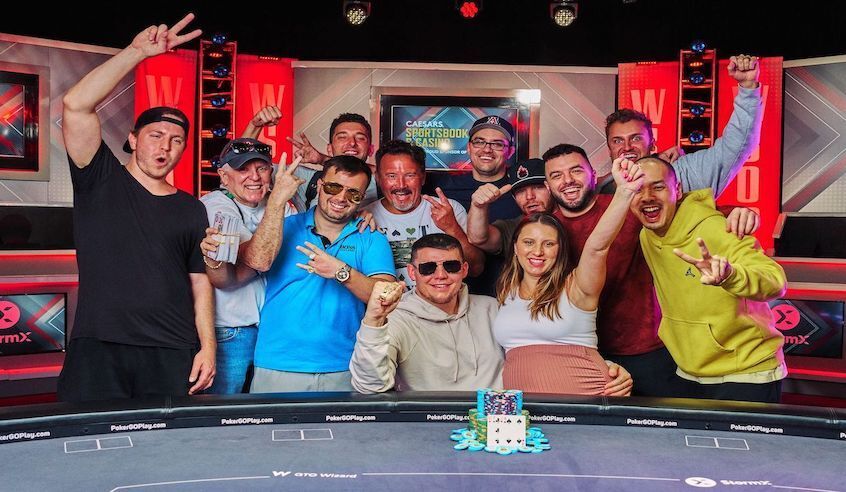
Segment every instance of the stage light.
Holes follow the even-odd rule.
[[[222,78],[226,78],[229,74],[229,69],[230,68],[225,65],[220,64],[220,65],[215,66],[212,71],[215,77]]]
[[[703,133],[699,131],[692,131],[689,136],[689,140],[691,144],[699,144],[703,142],[705,137]]]
[[[222,47],[219,45],[212,45],[209,49],[205,51],[205,56],[211,58],[216,59],[223,58],[224,54]]]
[[[456,8],[461,14],[463,18],[470,19],[475,18],[482,8],[482,4],[481,0],[456,0]]]
[[[226,137],[228,132],[228,127],[222,124],[217,124],[211,130],[214,137],[221,138]]]
[[[558,26],[565,27],[569,26],[576,20],[578,13],[578,3],[570,0],[554,0],[550,2],[550,17]]]
[[[355,26],[363,24],[367,19],[371,12],[371,2],[367,1],[349,0],[345,0],[343,4],[343,14],[348,23]]]
[[[694,40],[691,44],[690,46],[691,50],[697,53],[703,53],[707,47],[706,43],[702,40]]]
[[[218,95],[211,98],[210,102],[213,107],[219,108],[223,107],[227,104],[228,100],[227,96],[223,95]]]
[[[695,71],[690,75],[689,80],[691,84],[696,85],[700,85],[704,83],[706,79],[704,74],[698,71]]]
[[[706,109],[704,105],[700,104],[695,104],[690,107],[690,113],[695,116],[701,116],[705,113]]]
[[[212,36],[211,40],[213,44],[219,45],[223,45],[227,42],[228,36],[224,33],[217,33]]]
[[[211,166],[215,168],[220,167],[220,160],[219,156],[215,156],[211,158],[210,161]]]

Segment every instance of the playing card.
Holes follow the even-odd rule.
[[[515,448],[525,444],[526,433],[525,416],[509,415],[487,415],[487,445],[492,447],[499,446],[506,446],[510,448]]]

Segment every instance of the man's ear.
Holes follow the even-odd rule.
[[[137,138],[134,132],[130,132],[128,136],[128,140],[130,147],[132,151],[135,151],[137,146]]]
[[[408,263],[406,266],[408,275],[410,279],[416,283],[416,274],[415,269],[411,263]]]

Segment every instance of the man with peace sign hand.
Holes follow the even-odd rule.
[[[349,364],[357,331],[374,284],[379,280],[394,281],[394,267],[390,248],[383,234],[366,229],[361,232],[356,215],[371,177],[370,169],[365,162],[355,156],[341,155],[327,160],[318,183],[318,205],[307,211],[282,219],[281,207],[292,197],[303,180],[294,174],[301,157],[287,168],[279,170],[268,203],[268,213],[276,213],[274,220],[264,220],[246,248],[242,249],[238,262],[260,272],[266,272],[266,299],[261,311],[254,363],[255,371],[250,392],[255,393],[305,391],[352,391]]]
[[[662,313],[659,335],[678,366],[677,375],[691,382],[686,397],[773,402],[779,401],[782,380],[787,374],[782,348],[784,336],[776,329],[767,301],[779,297],[786,289],[785,273],[779,264],[765,255],[752,235],[741,239],[726,230],[726,219],[716,209],[710,188],[682,194],[680,184],[670,164],[656,157],[648,157],[637,161],[646,177],[643,187],[631,204],[631,210],[644,227],[640,234],[640,244],[652,275]]]
[[[401,140],[394,140],[384,143],[376,153],[376,179],[383,198],[367,206],[366,210],[370,211],[380,231],[386,235],[393,253],[397,279],[405,281],[410,288],[415,284],[405,267],[411,262],[411,246],[418,239],[428,234],[445,233],[455,238],[460,242],[464,257],[469,265],[469,276],[477,276],[482,271],[484,258],[482,252],[470,243],[465,232],[467,225],[467,216],[463,207],[457,202],[448,198],[439,187],[435,191],[437,197],[423,195],[422,191],[426,177],[425,168],[425,151],[420,147]]]
[[[58,399],[65,401],[84,401],[160,395],[179,396],[199,392],[211,385],[215,374],[215,341],[213,321],[213,290],[206,275],[198,245],[208,224],[203,206],[194,197],[173,187],[166,179],[181,158],[189,137],[189,121],[185,114],[173,107],[153,107],[140,114],[123,148],[130,158],[124,167],[103,140],[97,107],[141,61],[175,48],[201,35],[201,30],[183,32],[194,16],[190,13],[174,25],[150,26],[136,35],[130,45],[86,75],[63,98],[62,130],[69,161],[74,193],[74,223],[80,283],[79,298],[73,332],[58,387]]]

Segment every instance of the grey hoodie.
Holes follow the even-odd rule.
[[[384,327],[373,327],[361,323],[350,365],[353,388],[362,393],[377,393],[392,389],[422,391],[470,391],[482,388],[502,388],[501,373],[504,353],[492,336],[491,329],[498,310],[497,301],[491,297],[468,294],[467,286],[463,285],[459,295],[458,314],[450,315],[418,296],[415,289],[405,293],[395,311],[390,314]]]

